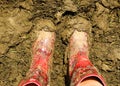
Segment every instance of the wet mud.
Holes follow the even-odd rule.
[[[0,0],[0,86],[17,86],[20,81],[26,74],[29,69],[31,61],[32,55],[32,45],[35,39],[35,32],[39,26],[39,24],[38,20],[41,19],[46,19],[52,21],[56,27],[55,29],[50,29],[50,31],[55,31],[56,35],[55,50],[53,56],[53,67],[51,70],[51,86],[69,86],[68,68],[69,52],[68,54],[69,39],[72,34],[76,29],[80,31],[82,30],[86,31],[89,35],[90,47],[90,56],[89,54],[90,59],[104,77],[106,81],[108,86],[120,86],[120,1],[118,0]]]

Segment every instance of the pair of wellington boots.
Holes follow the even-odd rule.
[[[46,29],[47,26],[47,29],[52,28],[54,29],[53,25],[51,25],[51,21],[44,20],[42,20],[42,25],[40,25],[40,31],[37,32],[37,38],[34,44],[33,45],[33,56],[31,66],[25,78],[20,82],[19,86],[49,86],[50,84],[50,72],[52,61],[52,55],[54,51],[55,35],[55,33],[47,30]],[[77,86],[79,82],[80,83],[84,81],[84,80],[88,78],[93,77],[97,80],[104,86],[106,86],[105,82],[101,75],[98,73],[96,69],[90,61],[88,57],[89,52],[88,47],[89,49],[88,39],[88,35],[87,33],[83,31],[79,31],[75,30],[71,36],[70,39],[69,44],[70,42],[69,47],[70,51],[68,52],[70,53],[69,60],[69,74],[71,81],[71,82],[70,86]],[[45,23],[43,22],[45,21]]]

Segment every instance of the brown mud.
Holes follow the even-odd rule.
[[[108,86],[120,86],[120,0],[0,0],[0,86],[17,86],[20,81],[24,77],[30,66],[32,55],[32,46],[31,48],[33,41],[34,43],[36,26],[38,25],[37,19],[41,19],[41,18],[50,20],[54,23],[57,28],[53,30],[57,33],[56,38],[55,49],[53,57],[53,68],[51,74],[51,86],[68,86],[69,84],[69,80],[67,70],[68,72],[68,62],[67,47],[69,43],[69,39],[71,35],[75,29],[82,30],[80,29],[86,28],[86,31],[89,33],[90,37],[90,46],[91,44],[90,51],[90,58],[93,63],[97,68],[103,76],[104,76]]]

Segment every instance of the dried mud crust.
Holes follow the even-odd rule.
[[[119,66],[120,62],[120,1],[118,0],[99,0],[101,1],[93,0],[64,0],[66,1],[58,0],[10,0],[12,1],[6,0],[1,0],[0,3],[0,77],[0,86],[17,86],[21,79],[24,77],[30,66],[32,55],[31,46],[35,39],[35,35],[36,28],[39,22],[39,21],[36,20],[42,19],[46,19],[51,21],[55,24],[56,28],[55,30],[51,29],[51,31],[55,31],[56,33],[56,38],[55,49],[53,57],[53,66],[51,74],[51,86],[67,86],[69,85],[68,70],[68,56],[66,51],[69,43],[69,39],[75,28],[70,28],[73,27],[73,23],[68,24],[69,20],[71,22],[76,22],[75,18],[79,20],[80,19],[82,23],[83,21],[82,29],[88,26],[88,21],[91,28],[90,31],[87,30],[91,36],[91,40],[90,59],[99,70],[105,78],[107,82],[108,86],[119,86],[120,84],[119,82],[120,70]]]

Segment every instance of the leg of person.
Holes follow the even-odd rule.
[[[38,31],[38,34],[37,39],[33,45],[33,56],[31,66],[25,78],[20,82],[19,86],[45,86],[49,85],[50,77],[51,60],[53,58],[51,58],[53,53],[54,47],[55,37],[55,33],[53,32],[49,32],[42,30],[43,31]],[[46,25],[48,28],[53,28],[52,25],[46,23],[51,23],[50,21],[46,21],[41,24],[43,25],[40,25],[40,29],[41,28],[45,29],[43,28],[45,27],[46,29]],[[42,28],[41,26],[42,26],[43,26]]]
[[[85,80],[79,83],[78,82],[78,86],[104,86],[102,84],[93,77],[89,77],[91,78],[88,78]]]
[[[69,73],[71,80],[71,84],[69,85],[74,86],[106,86],[105,81],[104,81],[102,76],[98,73],[96,68],[95,68],[91,62],[88,57],[89,52],[88,47],[88,43],[87,36],[88,36],[86,32],[79,32],[76,30],[75,30],[70,39],[70,51],[69,66]]]

